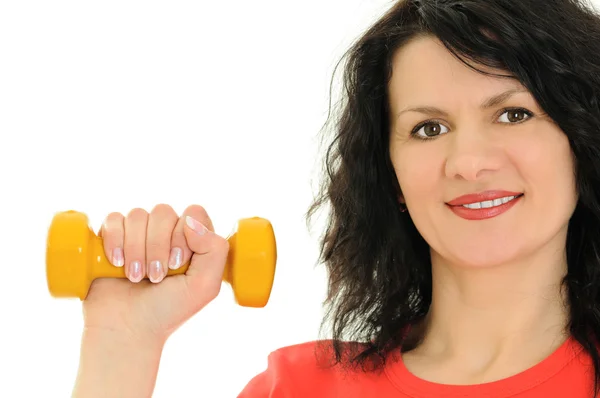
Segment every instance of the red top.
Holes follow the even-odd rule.
[[[368,397],[387,398],[437,398],[442,397],[479,398],[483,397],[538,398],[558,397],[565,398],[590,398],[593,387],[593,366],[590,358],[580,345],[573,339],[569,339],[543,361],[525,371],[499,381],[470,386],[440,384],[426,381],[411,374],[401,361],[388,361],[383,372],[344,374],[339,367],[319,369],[315,355],[315,341],[278,349],[269,355],[268,368],[250,381],[237,398],[339,398]]]

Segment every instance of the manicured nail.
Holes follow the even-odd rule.
[[[173,248],[172,248],[169,260],[169,264],[168,265],[170,269],[178,269],[182,264],[182,249],[177,247]]]
[[[152,283],[157,283],[161,281],[164,277],[164,271],[162,265],[159,261],[152,261],[149,265],[148,270],[148,274],[149,278]]]
[[[200,235],[204,235],[208,230],[203,224],[189,216],[186,216],[186,224],[193,230]]]
[[[124,258],[123,249],[121,248],[114,248],[112,254],[112,264],[117,267],[122,267],[124,264]]]
[[[131,282],[137,283],[141,281],[142,279],[142,269],[141,264],[139,261],[135,261],[130,264],[129,270],[129,274],[128,276]]]

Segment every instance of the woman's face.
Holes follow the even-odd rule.
[[[543,112],[531,94],[516,80],[488,76],[472,70],[458,60],[435,38],[419,38],[409,43],[395,54],[390,90],[391,119],[390,156],[410,215],[417,228],[432,249],[432,255],[462,266],[479,267],[490,266],[520,259],[532,254],[544,247],[560,252],[564,249],[567,225],[577,202],[575,187],[574,161],[567,137]]]

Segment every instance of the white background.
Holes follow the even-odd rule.
[[[316,264],[318,228],[310,234],[302,218],[316,190],[318,133],[327,117],[330,82],[335,64],[352,41],[394,3],[390,0],[128,1],[43,1],[9,0],[0,2],[0,239],[2,275],[0,281],[0,397],[70,397],[77,370],[82,322],[80,301],[50,298],[46,285],[45,250],[47,229],[54,212],[72,209],[86,213],[95,232],[107,213],[167,203],[180,212],[191,203],[205,205],[219,234],[226,236],[240,217],[262,216],[272,221],[278,241],[278,268],[270,303],[263,310],[239,308],[226,284],[219,298],[173,335],[164,349],[154,397],[233,397],[265,366],[268,353],[279,347],[317,338],[325,289],[325,271]]]

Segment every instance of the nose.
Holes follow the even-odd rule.
[[[445,165],[445,174],[448,178],[457,179],[461,179],[469,181],[478,181],[486,175],[497,171],[502,165],[502,152],[498,145],[493,142],[489,135],[484,132],[480,129],[469,129],[471,130],[454,131],[450,140]]]

